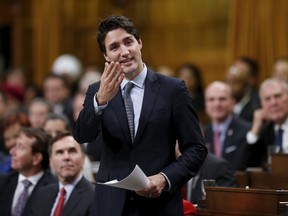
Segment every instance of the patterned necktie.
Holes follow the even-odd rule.
[[[277,132],[275,137],[274,144],[275,145],[280,147],[280,150],[282,150],[282,146],[283,134],[283,129],[279,128]]]
[[[126,110],[126,111],[130,133],[132,142],[134,142],[134,116],[133,103],[130,94],[131,89],[133,88],[134,84],[130,82],[128,82],[125,87],[124,89],[124,93],[123,97]]]
[[[222,154],[221,149],[220,133],[220,131],[216,130],[214,130],[213,141],[214,153],[217,157],[221,157]]]
[[[17,201],[15,208],[13,210],[12,216],[21,216],[21,215],[26,203],[29,196],[29,191],[28,193],[29,188],[32,184],[28,179],[24,179],[21,183],[24,185],[24,189],[20,195]]]
[[[66,192],[63,186],[60,193],[60,196],[58,200],[58,202],[56,208],[54,212],[54,216],[60,216],[62,212],[64,204]]]

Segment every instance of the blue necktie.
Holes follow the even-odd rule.
[[[22,182],[23,186],[24,184],[24,189],[20,196],[19,197],[16,204],[15,208],[13,210],[12,216],[21,216],[21,215],[26,203],[29,196],[28,189],[29,191],[29,187],[33,184],[27,179],[24,179]]]
[[[134,142],[134,114],[133,103],[130,94],[131,89],[133,88],[134,84],[130,82],[128,82],[125,87],[124,89],[124,93],[123,97],[126,110],[127,117],[128,121],[129,128],[132,142]]]
[[[279,146],[282,151],[282,147],[283,135],[283,129],[279,128],[275,136],[274,145]]]

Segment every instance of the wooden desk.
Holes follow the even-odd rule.
[[[288,174],[288,165],[287,167],[288,161],[288,154],[274,154],[272,155],[271,172],[274,173],[283,173]]]
[[[233,215],[242,216],[270,216],[283,215],[284,207],[279,203],[288,201],[288,190],[269,190],[234,188],[214,187],[210,187],[205,191],[207,192],[206,196],[205,205],[205,209],[197,209],[197,216],[229,216],[235,216]]]
[[[267,189],[288,189],[288,172],[286,173],[276,173],[264,171],[249,171],[247,172],[248,180],[248,184],[250,188]]]
[[[273,154],[272,157],[272,162],[270,166],[270,171],[261,171],[249,170],[249,168],[246,172],[248,183],[247,185],[251,188],[268,189],[288,189],[288,154]]]

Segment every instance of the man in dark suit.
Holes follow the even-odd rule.
[[[64,114],[69,120],[70,124],[72,124],[73,120],[73,112],[72,105],[73,101],[71,89],[71,84],[67,76],[54,74],[53,73],[48,75],[44,78],[43,85],[43,94],[45,99],[52,105],[53,111],[54,113],[59,114]]]
[[[197,204],[200,199],[202,199],[202,187],[201,183],[203,179],[214,179],[216,184],[216,186],[227,187],[236,187],[238,186],[237,179],[235,175],[235,171],[227,160],[226,159],[217,157],[211,153],[208,153],[207,157],[203,165],[199,171],[196,176],[187,183],[187,189],[191,190],[187,192],[187,199],[192,202],[192,203]]]
[[[253,118],[253,111],[260,108],[260,102],[258,92],[258,90],[256,86],[257,80],[256,80],[258,72],[258,65],[256,61],[250,58],[246,57],[239,57],[229,69],[227,73],[226,78],[227,83],[231,86],[232,90],[232,94],[237,103],[234,106],[234,110],[233,110],[235,117],[243,119],[247,121],[252,122]]]
[[[100,167],[96,177],[96,182],[104,182],[116,179],[121,180],[129,174],[137,164],[149,178],[148,186],[138,191],[132,191],[96,184],[95,199],[93,206],[93,216],[166,215],[183,215],[183,204],[181,194],[181,188],[188,180],[196,174],[206,157],[207,153],[200,127],[198,118],[192,104],[192,99],[185,87],[184,81],[156,73],[146,67],[141,58],[142,41],[138,31],[134,26],[131,20],[122,16],[111,16],[100,23],[97,37],[100,48],[106,60],[104,71],[100,82],[90,85],[87,91],[84,106],[75,123],[73,129],[74,138],[80,143],[90,142],[95,140],[100,132],[103,139],[103,145],[101,149],[101,156]],[[126,114],[122,95],[125,87],[130,85],[129,81],[132,85],[131,95],[133,108],[126,106],[130,113]],[[177,161],[175,157],[175,145],[177,139],[180,147],[182,154]],[[128,118],[131,125],[129,129]],[[125,96],[129,99],[129,93]]]
[[[1,216],[20,215],[24,216],[28,214],[28,210],[32,204],[32,200],[36,192],[43,186],[56,182],[56,178],[48,171],[49,165],[49,159],[47,151],[48,144],[50,137],[43,130],[35,128],[22,128],[20,134],[16,141],[16,146],[11,149],[10,153],[12,156],[12,168],[16,171],[0,177],[0,202]],[[29,180],[31,184],[28,191],[29,195],[28,199],[17,215],[15,208],[19,197],[23,190],[22,180],[25,179]]]
[[[211,124],[206,125],[204,129],[204,135],[207,147],[213,153],[217,156],[225,158],[232,166],[236,170],[246,170],[248,162],[250,158],[250,145],[248,145],[246,138],[247,133],[251,127],[250,123],[240,119],[234,117],[233,112],[234,100],[232,96],[231,87],[227,84],[223,82],[216,81],[208,85],[205,91],[205,103],[206,111],[208,115],[212,120]]]
[[[252,127],[247,136],[249,144],[252,144],[253,149],[252,158],[251,156],[250,166],[259,166],[263,167],[267,162],[267,158],[268,146],[279,146],[279,152],[288,153],[288,87],[286,81],[270,78],[265,80],[261,83],[260,90],[260,97],[262,108],[255,111],[253,121]],[[282,132],[280,137],[282,142],[278,144],[277,132],[280,128]]]
[[[84,216],[89,215],[93,198],[94,190],[94,186],[87,180],[86,180],[81,171],[82,170],[85,156],[84,150],[84,146],[80,146],[80,144],[76,142],[70,132],[63,132],[52,138],[49,149],[50,157],[50,162],[58,178],[59,183],[49,185],[40,189],[33,200],[33,206],[30,211],[30,215],[39,216],[37,215],[46,216],[54,215],[69,216]],[[60,199],[61,200],[61,190],[65,190],[63,205],[62,209],[58,211],[57,205]]]

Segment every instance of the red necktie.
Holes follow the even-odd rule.
[[[64,186],[61,190],[61,194],[58,201],[54,214],[54,216],[59,216],[61,215],[64,204],[66,191],[65,192]]]
[[[222,154],[221,149],[220,134],[221,133],[217,130],[214,130],[214,136],[213,140],[214,139],[213,141],[214,153],[217,157],[221,157]]]

